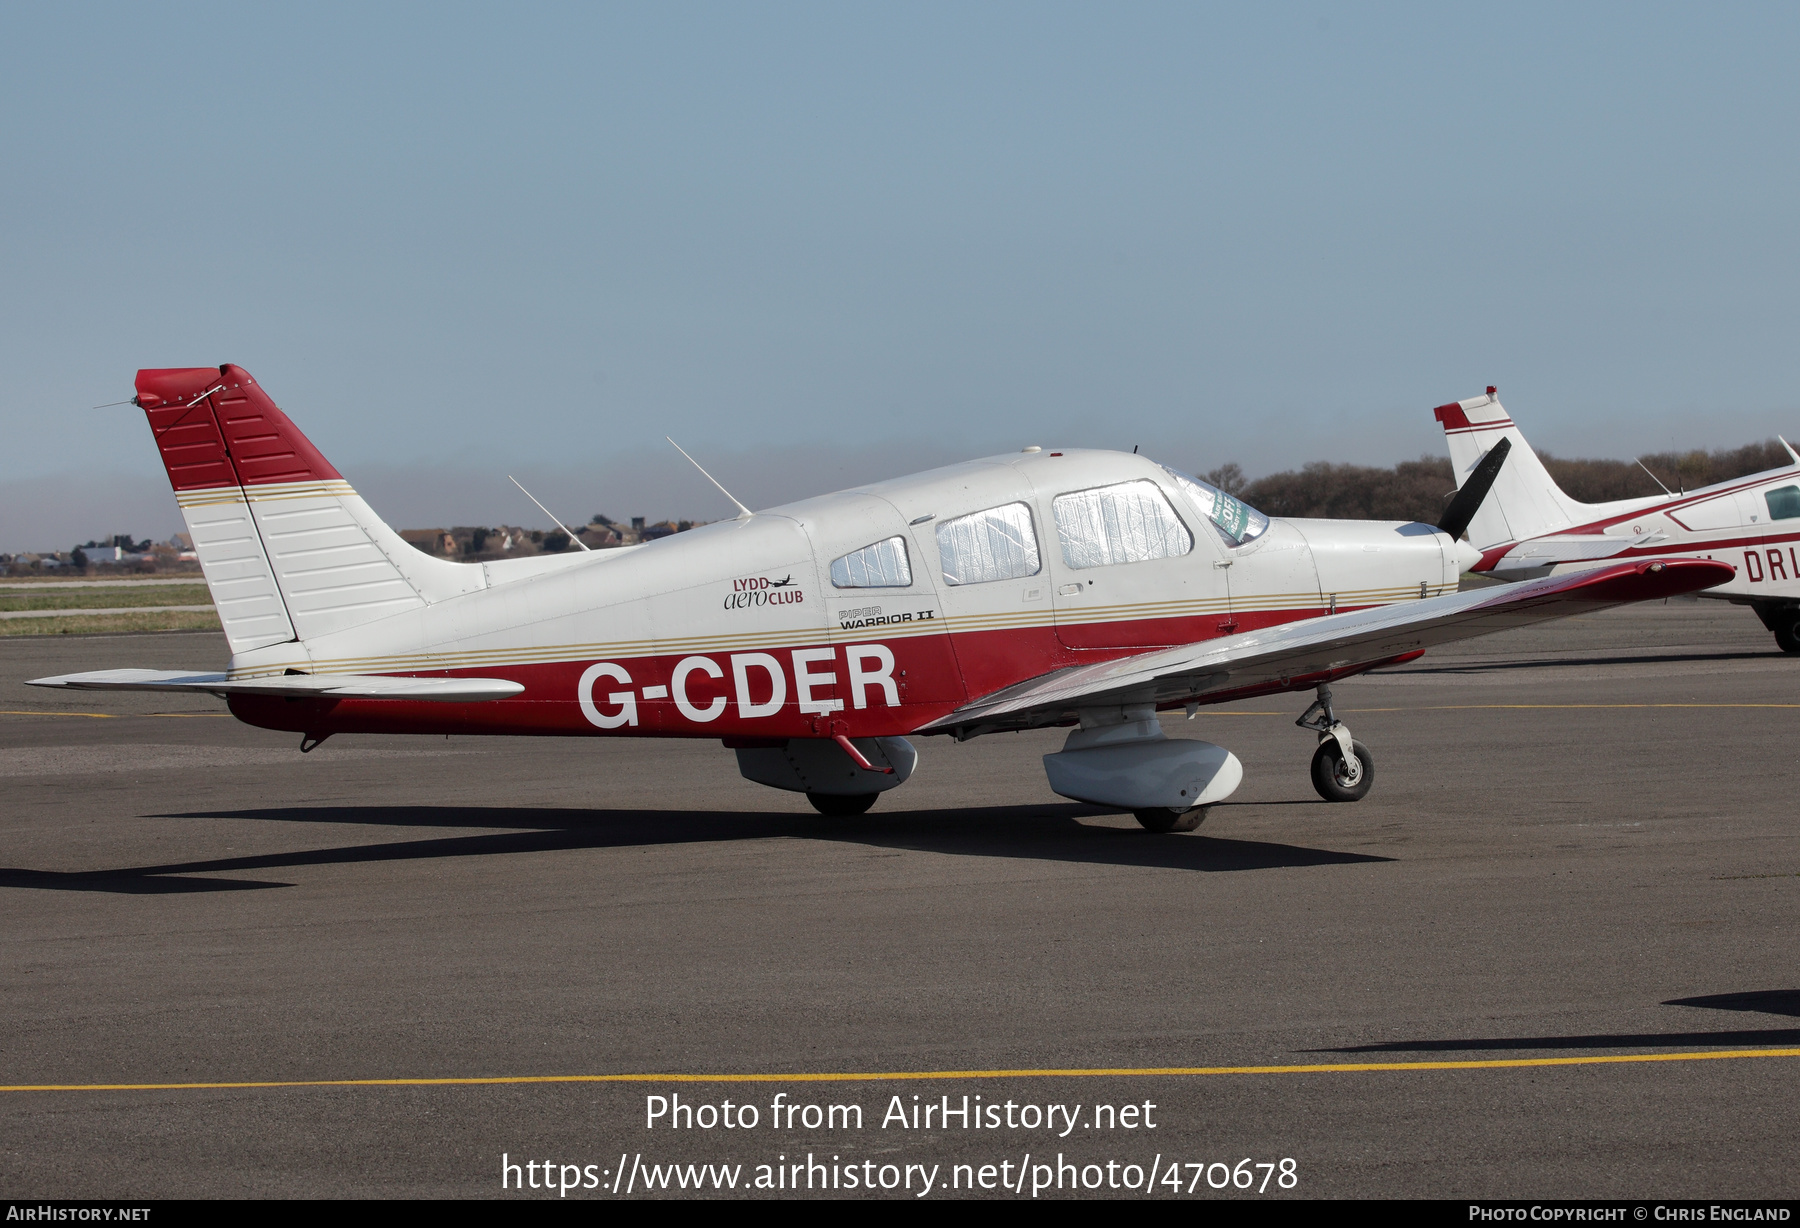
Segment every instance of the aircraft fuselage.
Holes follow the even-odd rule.
[[[230,662],[233,676],[285,672],[438,674],[512,679],[525,689],[516,697],[472,705],[352,699],[231,696],[231,710],[250,724],[317,735],[348,731],[702,737],[748,742],[847,735],[856,739],[910,733],[983,695],[1053,671],[1317,616],[1455,592],[1459,573],[1456,542],[1420,524],[1278,519],[1241,545],[1210,519],[1191,488],[1159,464],[1131,454],[1070,450],[1004,455],[798,502],[632,547],[546,561],[542,572],[487,586],[356,626],[238,652]],[[1152,513],[1148,526],[1105,522],[1119,507],[1092,493],[1128,488]],[[306,491],[284,491],[288,552],[305,554]],[[1136,553],[1162,556],[1119,561],[1117,541],[1139,542]],[[1178,523],[1155,522],[1158,494]]]

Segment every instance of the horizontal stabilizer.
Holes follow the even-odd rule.
[[[64,689],[125,690],[172,692],[206,692],[219,695],[241,694],[292,697],[387,699],[445,702],[472,702],[506,698],[522,693],[524,686],[510,680],[487,678],[362,675],[297,674],[235,679],[222,673],[122,669],[56,676],[29,681],[28,685]]]

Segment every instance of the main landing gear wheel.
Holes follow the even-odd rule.
[[[1771,623],[1777,645],[1786,654],[1800,654],[1800,609],[1788,608],[1777,613]]]
[[[829,817],[851,817],[863,814],[871,808],[879,795],[875,793],[856,795],[828,794],[808,792],[806,798],[818,812]]]
[[[1362,799],[1371,790],[1374,774],[1373,760],[1368,748],[1359,741],[1352,741],[1353,753],[1357,763],[1347,763],[1336,738],[1327,738],[1320,743],[1312,759],[1311,774],[1316,791],[1326,802],[1353,802]]]
[[[1299,727],[1313,731],[1321,736],[1311,764],[1311,775],[1316,791],[1327,802],[1351,802],[1361,800],[1372,787],[1374,772],[1373,758],[1365,745],[1352,739],[1348,728],[1337,719],[1332,704],[1332,695],[1329,685],[1322,683],[1317,686],[1316,699],[1295,723]],[[1351,751],[1348,760],[1345,751],[1346,743]]]
[[[1198,828],[1203,821],[1209,808],[1205,806],[1197,806],[1181,811],[1161,807],[1134,811],[1134,816],[1141,825],[1149,831],[1159,833],[1190,832]]]

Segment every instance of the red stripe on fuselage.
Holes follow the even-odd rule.
[[[312,734],[359,732],[396,733],[785,739],[828,736],[835,731],[859,738],[905,734],[948,715],[972,698],[1066,667],[1129,657],[1148,646],[1086,650],[1067,648],[1052,625],[753,652],[724,651],[416,672],[413,676],[502,678],[522,684],[525,692],[510,699],[461,704],[395,700],[231,696],[229,709],[241,720],[260,727]],[[1192,632],[1174,644],[1219,638],[1222,614],[1197,618],[1142,621],[1155,634]],[[1322,609],[1241,612],[1237,632],[1323,615]],[[768,659],[781,669],[784,702],[778,713],[746,716],[773,699]],[[805,688],[811,702],[841,705],[828,712],[801,711],[802,670],[813,680]],[[1314,683],[1297,679],[1290,684],[1261,687],[1255,693],[1307,688]],[[599,672],[584,691],[593,716],[583,706],[583,678],[601,664],[617,668]],[[877,647],[892,655],[892,668],[876,657]],[[685,714],[677,700],[677,689],[691,711]],[[851,652],[860,654],[853,672]]]
[[[1741,481],[1679,496],[1661,503],[1644,506],[1607,518],[1560,530],[1557,535],[1597,535],[1612,526],[1659,513],[1664,514],[1771,482],[1777,481],[1785,471],[1775,470],[1751,476]],[[1788,476],[1800,475],[1800,466],[1794,472]]]

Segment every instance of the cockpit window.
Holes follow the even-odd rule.
[[[1077,569],[1184,556],[1193,549],[1193,538],[1156,482],[1140,480],[1060,495],[1053,502],[1053,513],[1066,565]]]
[[[1766,492],[1765,497],[1771,520],[1777,520],[1800,517],[1800,486],[1792,485]]]
[[[1023,503],[1016,502],[939,523],[936,533],[944,579],[949,585],[964,585],[1037,575],[1041,567],[1039,551],[1029,508]]]
[[[830,568],[831,583],[837,588],[861,588],[906,587],[912,583],[909,561],[903,537],[895,536],[870,545],[834,560]]]
[[[1199,479],[1164,466],[1165,471],[1169,473],[1232,546],[1241,546],[1254,540],[1267,530],[1270,518],[1238,499]]]

